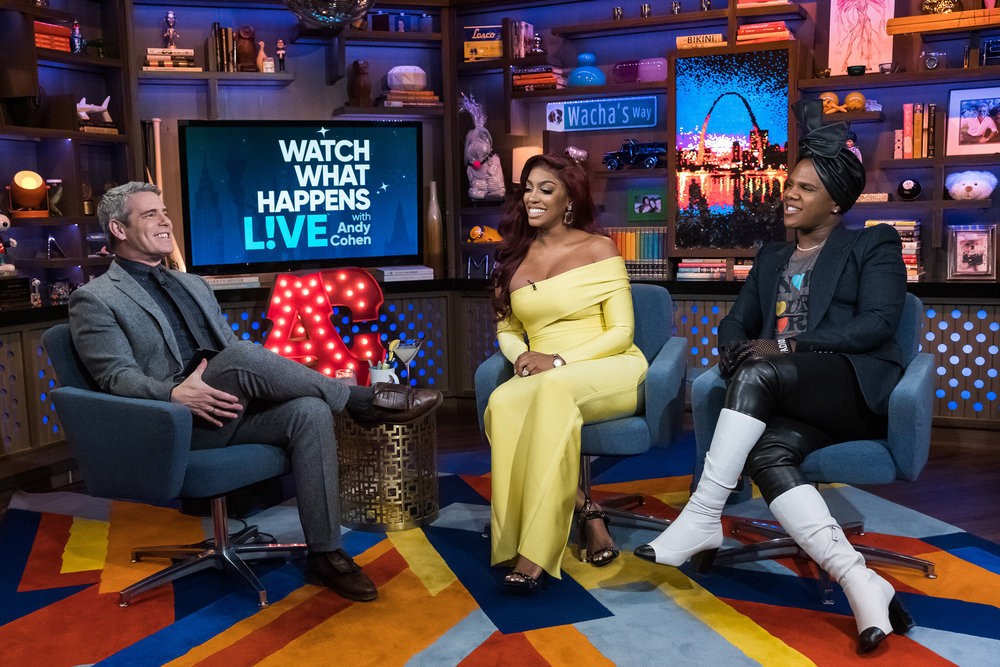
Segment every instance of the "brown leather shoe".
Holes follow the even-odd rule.
[[[323,585],[332,589],[340,596],[350,600],[359,601],[371,601],[377,599],[377,590],[375,584],[370,579],[342,548],[331,552],[309,553],[307,557],[306,573],[308,582],[312,584]]]
[[[411,422],[415,420],[438,407],[443,399],[442,395],[439,391],[430,389],[415,389],[407,386],[391,383],[376,383],[372,388],[373,396],[372,405],[374,409],[371,415],[364,415],[378,422],[401,424]]]

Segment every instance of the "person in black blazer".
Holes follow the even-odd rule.
[[[783,195],[784,225],[795,233],[795,241],[763,246],[731,311],[719,325],[720,371],[728,381],[726,398],[697,489],[676,521],[653,541],[636,549],[637,557],[677,567],[692,556],[710,559],[722,542],[721,513],[726,500],[745,469],[751,475],[776,518],[801,548],[842,586],[854,613],[859,635],[858,652],[872,651],[891,632],[905,633],[913,625],[888,582],[866,567],[864,558],[852,548],[817,490],[803,476],[798,466],[810,452],[840,441],[886,436],[888,396],[904,371],[894,337],[902,313],[906,295],[906,276],[898,233],[886,224],[853,231],[841,225],[843,214],[854,204],[865,185],[864,166],[845,145],[846,124],[823,125],[821,103],[817,100],[794,105],[803,131],[799,161],[788,178]]]

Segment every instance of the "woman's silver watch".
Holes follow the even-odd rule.
[[[564,366],[566,363],[564,359],[562,359],[560,355],[556,353],[552,355],[553,358],[552,363],[553,367],[557,367]]]

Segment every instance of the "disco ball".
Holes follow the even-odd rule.
[[[285,4],[291,12],[295,14],[300,21],[310,27],[332,29],[338,32],[350,24],[354,20],[362,17],[376,0],[284,0]]]

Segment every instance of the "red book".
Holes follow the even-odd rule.
[[[903,106],[903,158],[908,159],[913,158],[913,117],[914,107],[913,103],[905,103]]]
[[[788,30],[787,26],[784,21],[778,20],[779,21],[774,21],[741,25],[738,29],[738,35],[781,30]]]
[[[71,28],[67,26],[52,24],[40,21],[34,21],[34,31],[36,35],[43,34],[69,38],[71,34]]]

